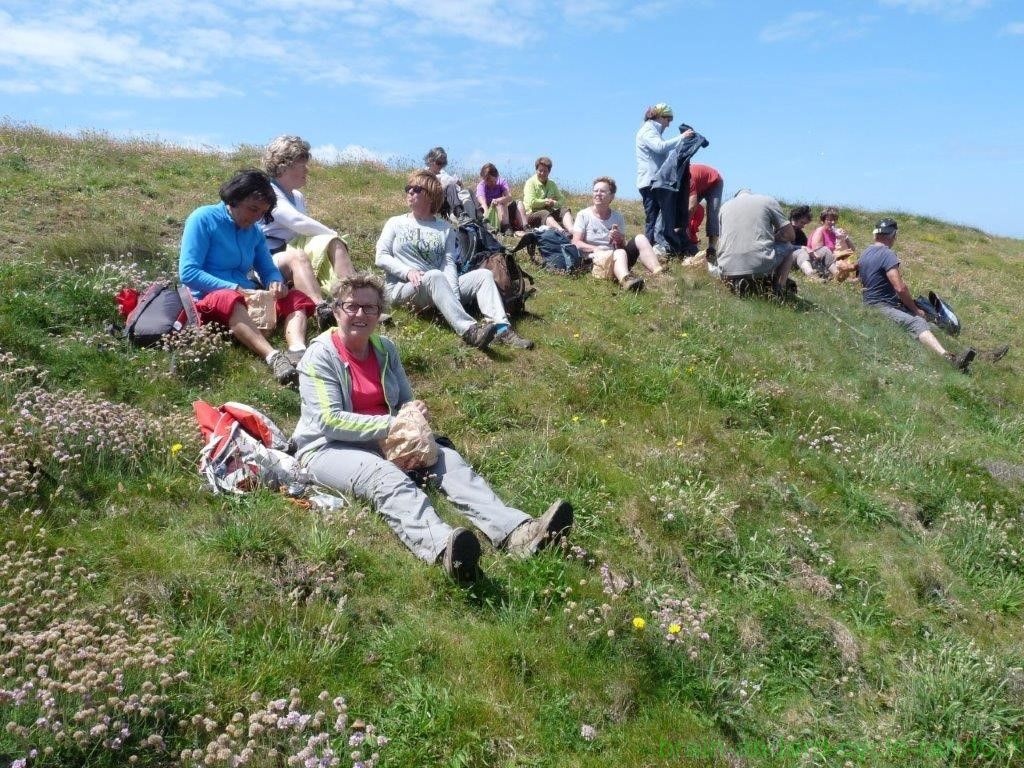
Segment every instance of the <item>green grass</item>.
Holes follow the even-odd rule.
[[[170,668],[189,677],[168,687],[162,715],[131,721],[139,733],[161,733],[168,751],[131,747],[143,765],[167,765],[181,749],[203,749],[211,738],[191,718],[252,711],[251,693],[278,699],[296,687],[310,706],[321,689],[346,696],[351,717],[372,722],[392,739],[380,756],[384,766],[817,765],[1020,765],[1024,588],[1021,524],[1024,429],[1019,352],[963,377],[861,304],[853,286],[802,284],[796,304],[736,299],[702,273],[675,267],[638,296],[621,295],[610,283],[537,274],[539,291],[517,330],[538,342],[533,353],[471,351],[437,321],[397,310],[391,329],[417,393],[430,404],[435,423],[508,501],[534,514],[561,495],[577,507],[572,549],[517,562],[485,548],[486,581],[462,590],[406,551],[383,522],[360,502],[327,516],[265,491],[231,499],[203,491],[195,466],[199,445],[190,422],[193,400],[250,402],[290,429],[298,416],[298,395],[273,384],[262,362],[234,347],[177,376],[160,350],[133,350],[103,334],[121,280],[173,273],[182,223],[237,168],[256,164],[259,151],[245,146],[229,157],[2,123],[0,134],[0,241],[0,350],[16,357],[0,371],[0,435],[15,445],[18,417],[10,403],[32,381],[51,391],[82,390],[171,420],[138,462],[94,462],[76,476],[45,477],[28,501],[0,498],[0,511],[15,552],[32,542],[85,569],[76,596],[84,610],[114,610],[125,601],[176,638]],[[898,212],[902,263],[913,291],[937,288],[957,307],[967,330],[949,345],[986,347],[1021,336],[1022,243]],[[363,165],[314,167],[307,192],[314,215],[349,235],[356,264],[369,269],[379,226],[402,207],[402,171]],[[14,708],[0,690],[0,715],[29,730],[0,732],[0,762],[53,745],[37,765],[119,765],[128,755],[97,743],[84,749],[33,728],[34,710]],[[664,593],[710,610],[695,659],[663,639],[646,600]],[[867,243],[878,212],[850,210],[842,218],[857,243]],[[11,689],[29,674],[15,658],[0,665],[0,689]],[[1,577],[0,617],[25,589]],[[631,229],[643,221],[638,203],[621,204]],[[438,502],[443,516],[459,519],[447,501]],[[602,563],[616,576],[606,593]],[[11,649],[10,634],[0,636],[0,655]]]

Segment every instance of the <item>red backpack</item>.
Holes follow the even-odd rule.
[[[199,469],[215,494],[221,491],[241,494],[259,487],[268,487],[275,490],[285,487],[294,495],[300,495],[307,483],[304,472],[293,455],[294,445],[271,419],[256,409],[240,403],[228,402],[218,408],[200,400],[193,403],[196,418],[205,443],[200,455]]]

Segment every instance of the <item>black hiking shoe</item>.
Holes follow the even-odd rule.
[[[494,338],[497,331],[497,325],[493,323],[474,324],[462,334],[462,338],[465,343],[473,347],[480,349],[486,349]]]
[[[957,355],[951,353],[947,353],[947,357],[953,366],[959,371],[963,373],[968,373],[971,362],[976,358],[977,353],[974,348],[970,347]]]
[[[462,526],[451,530],[444,550],[440,558],[443,569],[454,580],[459,583],[463,583],[471,581],[480,575],[479,562],[481,551],[480,543],[472,532]]]
[[[631,275],[627,275],[619,282],[623,290],[631,292],[638,293],[644,289],[645,283],[643,279],[637,276]]]
[[[331,303],[327,302],[322,302],[316,306],[315,313],[318,327],[321,332],[336,325],[337,323],[336,318],[332,309]]]

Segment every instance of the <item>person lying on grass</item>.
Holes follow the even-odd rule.
[[[300,364],[301,415],[293,435],[299,459],[317,482],[369,501],[409,549],[426,562],[440,562],[448,573],[461,581],[477,575],[481,547],[475,535],[465,528],[448,526],[437,514],[428,497],[403,470],[416,468],[398,466],[385,458],[380,443],[392,433],[403,409],[412,409],[429,422],[427,404],[415,399],[394,342],[375,333],[385,302],[384,286],[376,276],[359,275],[341,280],[331,289],[337,327],[315,338]],[[453,448],[438,444],[436,464],[421,468],[435,479],[441,492],[486,535],[495,547],[514,555],[528,556],[568,530],[573,520],[572,506],[564,500],[555,501],[539,519],[505,504]]]
[[[622,214],[610,208],[617,189],[615,181],[606,175],[595,179],[592,186],[593,205],[579,212],[575,220],[573,231],[573,243],[584,256],[590,256],[594,263],[593,273],[596,277],[613,278],[626,290],[641,291],[645,281],[629,272],[638,260],[655,276],[664,270],[646,235],[640,234],[628,240],[625,236],[625,222]]]
[[[228,327],[235,339],[267,361],[278,383],[292,386],[297,380],[296,363],[304,353],[307,319],[314,311],[314,302],[301,291],[289,291],[283,276],[273,261],[264,235],[257,222],[271,222],[276,196],[268,176],[257,170],[242,170],[220,187],[221,204],[203,206],[192,212],[186,220],[182,237],[179,262],[179,280],[193,292],[201,322],[216,322]],[[275,350],[266,338],[274,327],[260,330],[247,311],[247,297],[261,285],[273,296],[276,319],[284,319],[287,354]],[[258,285],[249,275],[254,270],[260,281]]]
[[[409,213],[392,217],[386,222],[376,245],[376,263],[386,274],[386,297],[391,304],[410,306],[417,310],[435,308],[468,345],[483,349],[493,341],[521,349],[533,348],[533,342],[523,338],[512,329],[492,273],[486,269],[475,269],[459,276],[455,261],[456,238],[451,223],[437,216],[444,201],[444,194],[440,181],[432,172],[420,170],[409,174],[405,192]],[[466,310],[464,304],[476,303],[485,320],[478,324]]]
[[[336,279],[355,274],[344,237],[307,214],[306,203],[300,188],[307,183],[310,144],[299,137],[286,135],[275,138],[265,149],[262,160],[263,168],[271,178],[276,197],[273,221],[260,223],[276,265],[289,283],[312,299],[316,305],[316,315],[321,331],[333,323],[333,314],[323,295]]]

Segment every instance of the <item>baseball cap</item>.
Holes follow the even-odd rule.
[[[882,218],[877,222],[873,231],[874,235],[881,234],[888,235],[897,233],[898,225],[894,219],[890,218]]]

